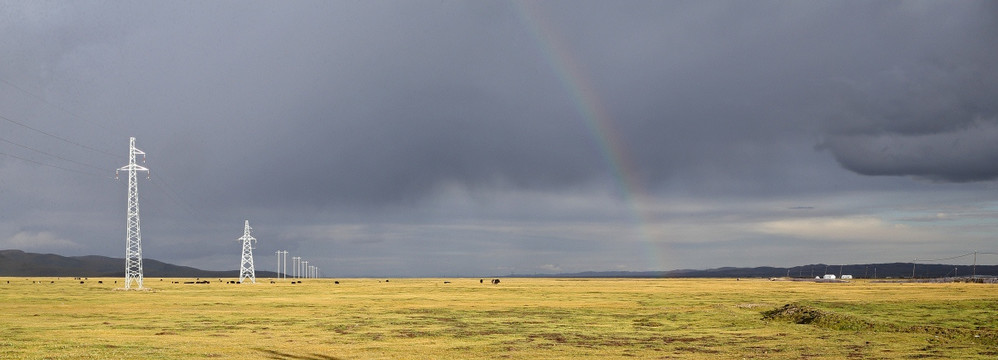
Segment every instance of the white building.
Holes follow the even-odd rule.
[[[836,279],[836,276],[833,274],[825,274],[824,277],[824,279],[828,280],[832,280]]]

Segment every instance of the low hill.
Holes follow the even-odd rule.
[[[93,255],[68,257],[52,254],[45,254],[29,253],[18,250],[0,250],[0,276],[11,277],[29,276],[48,277],[124,277],[124,259]],[[203,270],[191,267],[174,265],[151,259],[143,259],[143,276],[148,277],[223,278],[238,278],[239,270],[221,271],[215,271]],[[276,277],[276,273],[267,271],[256,271],[255,275],[259,278]]]
[[[704,270],[686,269],[663,271],[632,272],[622,271],[596,271],[554,274],[513,274],[509,277],[626,278],[748,278],[789,277],[810,278],[827,274],[847,274],[857,278],[912,278],[913,263],[878,263],[874,264],[841,265],[815,264],[791,267],[724,267]],[[31,276],[62,277],[124,277],[124,259],[93,255],[68,257],[52,254],[29,253],[18,250],[0,250],[0,276],[11,277]],[[239,270],[219,271],[203,270],[191,267],[174,265],[151,259],[143,259],[143,272],[145,277],[224,278],[238,278]],[[998,265],[979,265],[975,267],[968,265],[914,264],[914,274],[916,278],[928,278],[977,275],[998,276]],[[256,271],[257,278],[275,278],[277,273],[270,271]]]
[[[702,270],[686,269],[666,271],[652,271],[640,272],[614,271],[547,274],[514,274],[510,277],[532,277],[623,278],[754,278],[784,277],[811,278],[825,274],[844,275],[851,275],[855,278],[911,278],[913,273],[916,278],[933,278],[951,276],[987,275],[992,276],[998,275],[998,265],[979,265],[975,267],[968,265],[962,265],[895,263],[879,263],[875,264],[834,265],[824,264],[814,264],[791,267],[754,267],[748,268],[726,267]]]

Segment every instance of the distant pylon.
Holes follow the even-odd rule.
[[[128,171],[128,185],[126,225],[125,283],[125,289],[130,289],[133,279],[137,284],[137,288],[142,290],[143,284],[143,272],[138,195],[136,171],[144,171],[148,173],[148,169],[142,166],[136,164],[136,155],[143,155],[143,162],[145,153],[135,147],[135,138],[130,136],[129,164],[116,170],[116,178],[119,171]]]
[[[276,253],[278,258],[277,267],[277,278],[282,278],[282,274],[281,267],[282,263],[281,256],[284,255],[284,259],[283,263],[284,267],[284,273],[285,273],[283,278],[286,278],[286,259],[287,251],[278,250]]]
[[[245,223],[243,236],[237,240],[243,242],[242,251],[239,282],[242,283],[245,278],[249,278],[255,284],[255,274],[251,243],[257,240],[250,235],[251,226],[250,227],[247,219]]]
[[[286,279],[287,277],[287,265],[286,263],[288,251],[286,250],[285,250],[281,253],[283,253],[283,278]]]
[[[277,268],[276,275],[277,273],[277,278],[280,278],[280,274],[281,264],[280,260],[281,258],[281,251],[279,250],[275,252],[277,255],[278,260],[277,263]]]

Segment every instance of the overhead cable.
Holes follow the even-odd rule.
[[[109,178],[109,176],[106,177],[98,174],[77,170],[63,167],[56,165],[48,164],[18,156],[1,152],[0,151],[0,155],[2,155],[20,160],[31,163],[43,166],[50,167],[67,171],[96,177],[101,178]]]
[[[1,82],[33,98],[62,112],[71,116],[88,122],[102,129],[108,131],[112,130],[98,123],[91,121],[56,104],[50,102],[43,97],[27,90],[5,79],[0,78],[0,82]]]
[[[5,116],[0,113],[0,118],[14,124],[31,130],[40,133],[57,139],[67,143],[72,144],[85,149],[104,154],[110,156],[114,158],[120,157],[109,152],[98,149],[85,145],[79,143],[50,133],[30,126],[20,122],[16,121]]]
[[[101,171],[106,171],[108,170],[93,165],[69,159],[37,149],[21,144],[17,143],[1,138],[0,137],[0,142],[4,142],[10,144],[26,149],[55,158],[61,160],[69,162]]]

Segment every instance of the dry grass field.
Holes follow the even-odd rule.
[[[503,279],[497,286],[474,279],[373,279],[307,280],[301,284],[263,279],[256,284],[226,284],[213,278],[211,284],[185,285],[190,279],[145,279],[149,291],[115,291],[122,279],[87,279],[84,284],[69,278],[0,278],[0,359],[167,359],[190,358],[287,359],[513,359],[628,358],[657,359],[827,359],[998,358],[998,287],[980,284],[902,284],[858,282],[832,284],[735,279]]]

